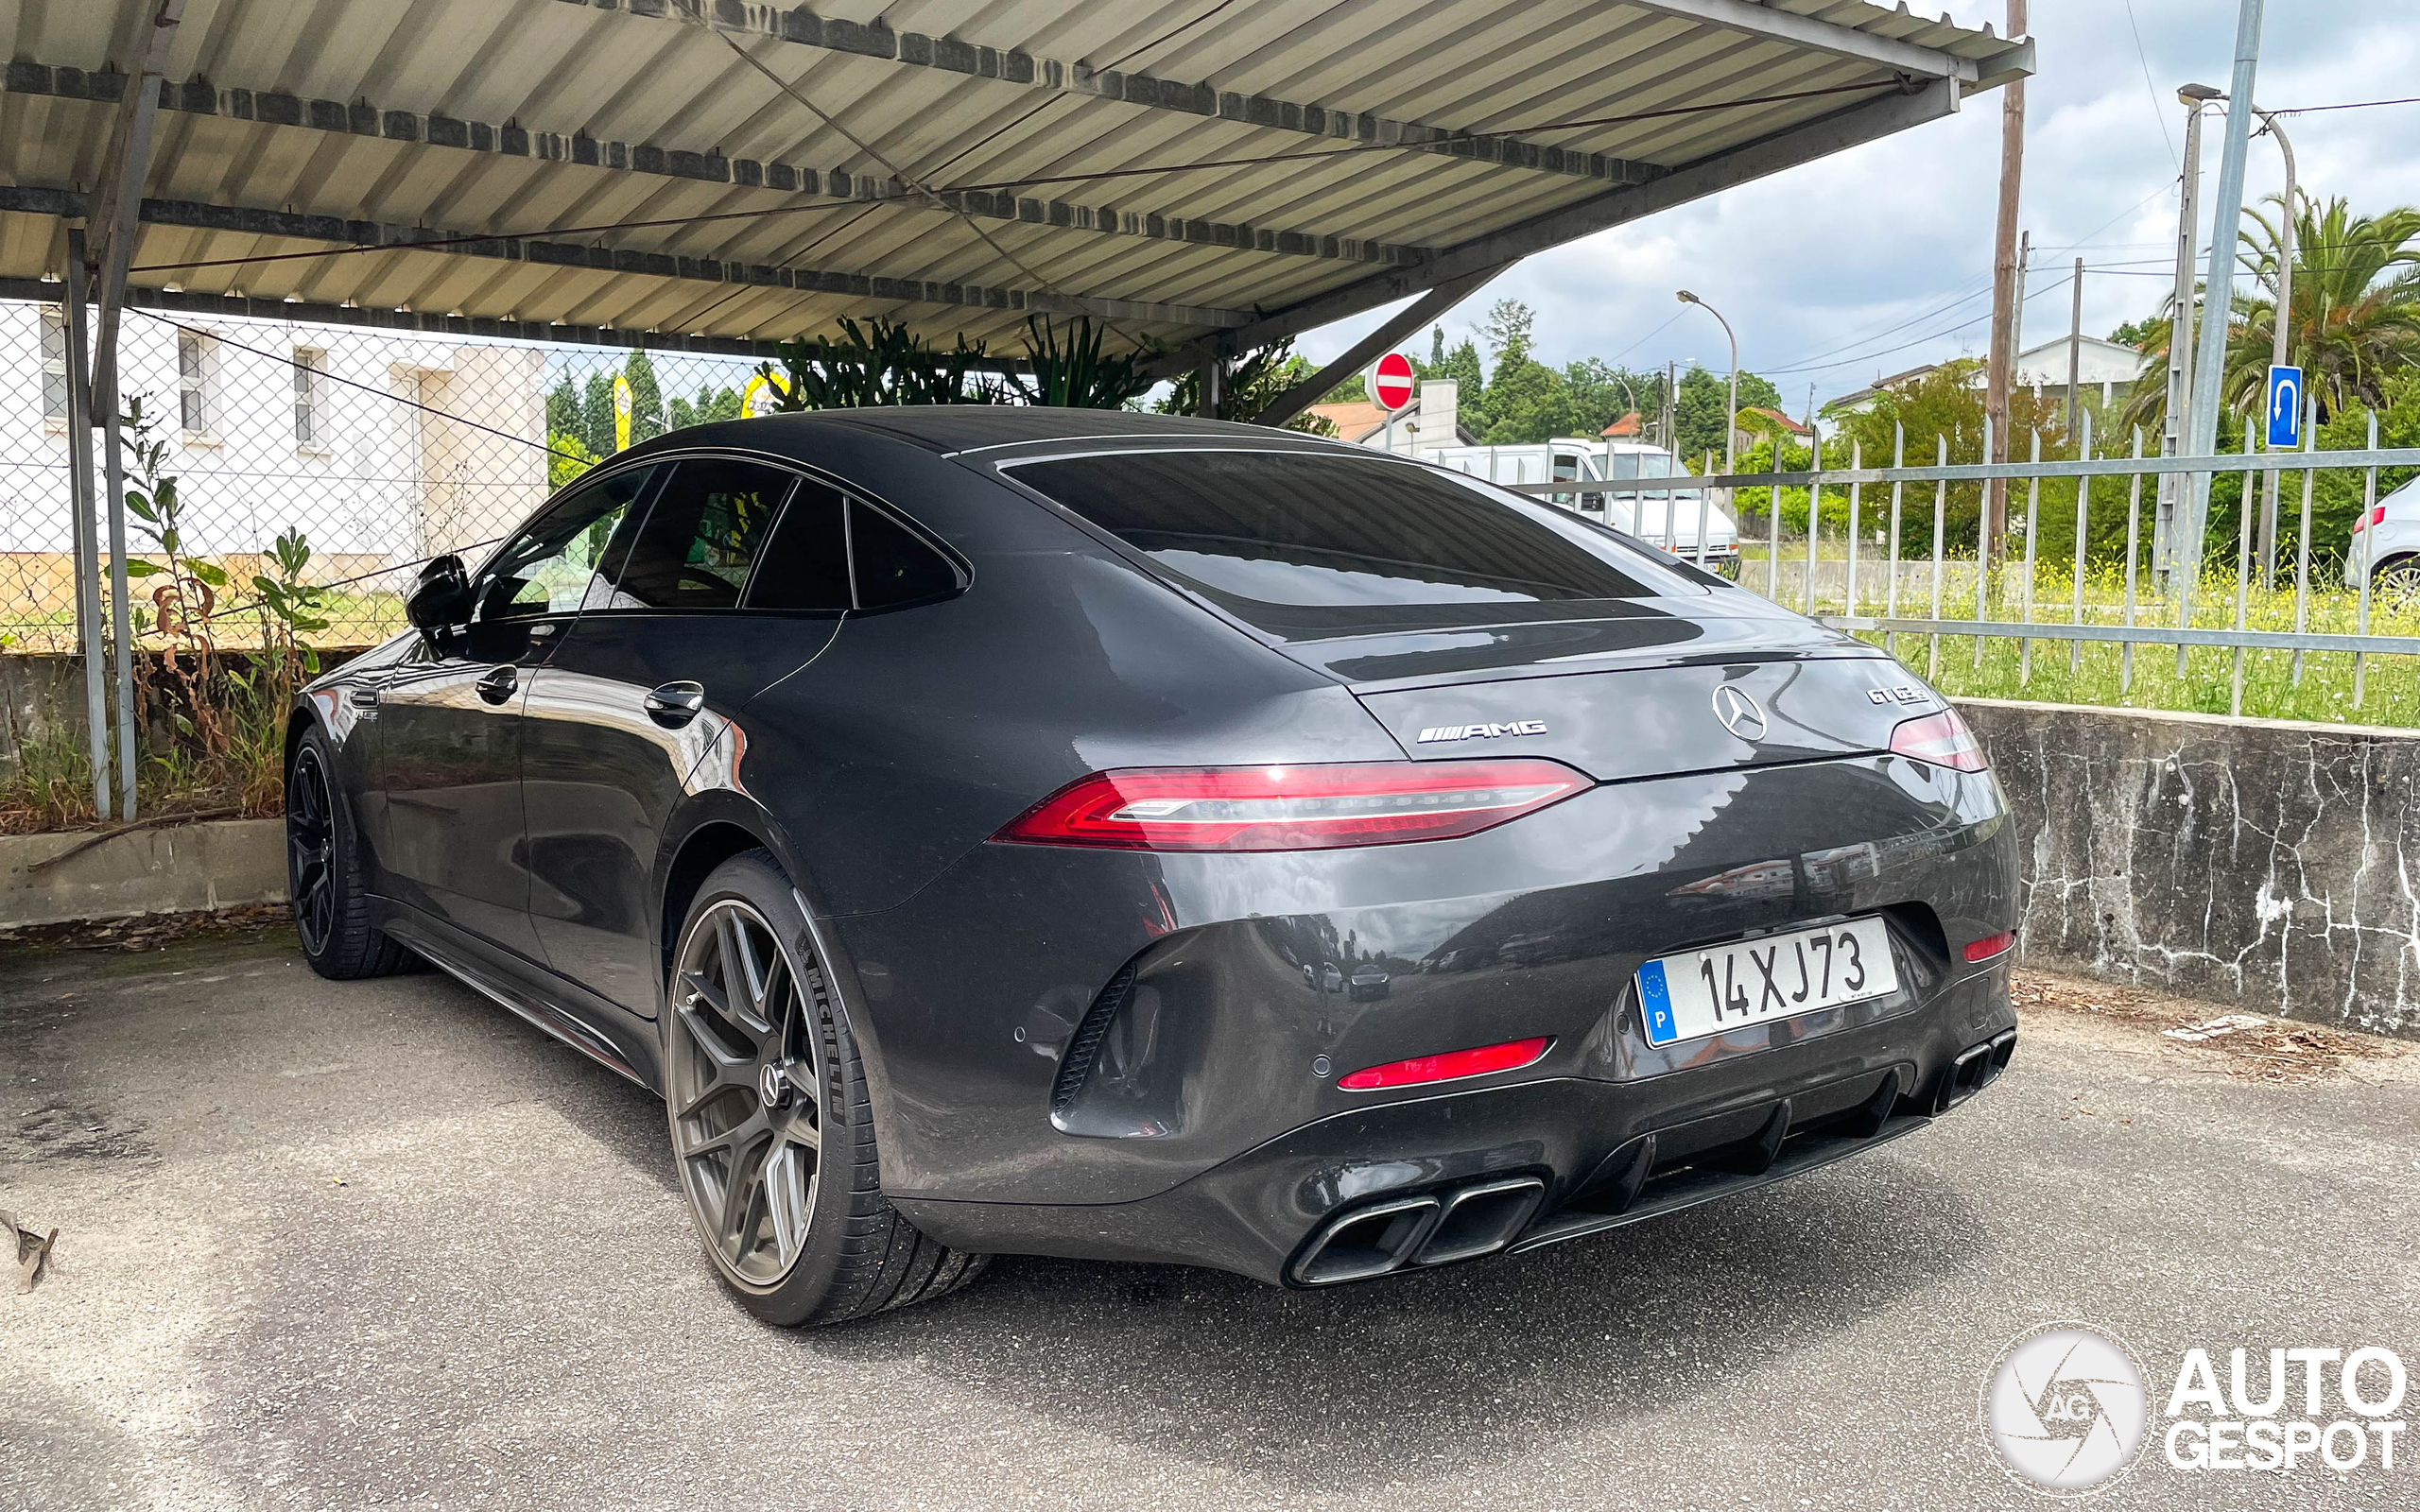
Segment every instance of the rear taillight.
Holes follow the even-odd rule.
[[[1364,1091],[1452,1080],[1525,1067],[1542,1058],[1551,1042],[1549,1038],[1541,1037],[1390,1062],[1357,1071],[1340,1078],[1337,1084],[1342,1090]]]
[[[2368,526],[2383,524],[2386,512],[2385,506],[2377,506],[2356,518],[2352,525],[2353,532],[2360,533]]]
[[[1890,749],[1899,755],[1964,772],[1982,772],[1988,765],[1982,747],[1954,710],[1945,709],[1940,713],[1902,722],[1893,730]]]
[[[1982,962],[1995,958],[2011,949],[2015,941],[2015,933],[2009,930],[1968,942],[1963,948],[1964,960],[1970,964]]]
[[[1510,760],[1114,770],[1083,777],[1040,803],[994,835],[996,841],[1157,850],[1267,851],[1369,846],[1470,835],[1542,808],[1591,786],[1590,780],[1557,762],[1526,758]]]

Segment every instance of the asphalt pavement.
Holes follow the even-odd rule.
[[[246,935],[131,954],[0,947],[0,1207],[61,1232],[54,1268],[29,1296],[0,1287],[0,1508],[837,1508],[2027,1507],[2044,1503],[1994,1462],[1978,1423],[1980,1389],[2004,1346],[2037,1322],[2076,1318],[2118,1335],[2146,1363],[2156,1415],[2187,1349],[2303,1347],[2391,1347],[2420,1372],[2420,1078],[2391,1059],[2298,1087],[2245,1082],[2140,1028],[2055,1012],[2030,1017],[2013,1071],[1971,1106],[1868,1157],[1739,1198],[1544,1252],[1326,1293],[1286,1292],[1207,1271],[1008,1258],[956,1297],[838,1330],[790,1333],[759,1326],[721,1295],[690,1235],[653,1099],[433,971],[349,986],[319,981],[278,935]],[[2152,1447],[2102,1506],[2420,1506],[2420,1444],[2392,1470],[2184,1471]]]

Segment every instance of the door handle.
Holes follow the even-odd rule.
[[[478,695],[483,701],[493,705],[500,705],[511,698],[517,689],[517,668],[510,663],[494,667],[477,680],[475,687]]]
[[[644,696],[643,705],[650,718],[660,725],[669,729],[683,728],[700,713],[704,705],[705,692],[701,684],[695,681],[680,680],[660,685]]]

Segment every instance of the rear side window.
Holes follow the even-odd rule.
[[[870,610],[953,593],[959,585],[957,572],[933,549],[887,515],[860,502],[851,500],[849,519],[850,546],[859,608]]]
[[[881,510],[812,481],[804,480],[783,516],[749,590],[749,609],[822,611],[882,609],[949,594],[961,586],[958,573],[941,554]]]
[[[1105,454],[1019,465],[1012,476],[1151,558],[1162,570],[1263,630],[1281,635],[1340,634],[1427,625],[1478,624],[1602,614],[1587,607],[1676,591],[1616,541],[1595,539],[1578,522],[1555,522],[1548,507],[1524,507],[1443,473],[1407,464],[1305,454],[1188,452]]]
[[[615,559],[605,569],[614,590],[610,603],[590,608],[708,610],[735,608],[753,562],[796,479],[793,473],[744,461],[700,457],[678,462],[626,551],[616,542]]]
[[[852,609],[845,515],[849,504],[837,490],[811,480],[802,480],[784,512],[749,591],[748,607],[752,609],[835,612]]]

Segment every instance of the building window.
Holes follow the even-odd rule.
[[[178,337],[181,426],[186,434],[199,436],[215,436],[219,416],[217,342],[210,336],[181,331]]]
[[[318,349],[299,348],[293,352],[294,429],[296,445],[302,450],[318,450],[325,447],[324,423],[326,386],[326,352]]]
[[[43,409],[45,419],[63,422],[67,419],[69,395],[67,336],[62,310],[55,306],[43,306],[40,312]]]

